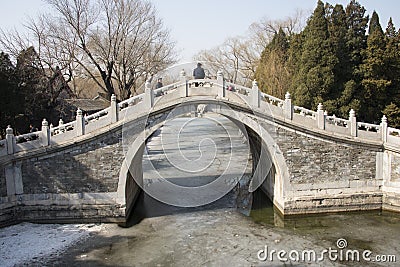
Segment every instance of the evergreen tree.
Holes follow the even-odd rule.
[[[289,78],[289,73],[285,67],[287,59],[288,40],[284,31],[280,28],[278,32],[274,36],[270,43],[266,47],[262,53],[260,61],[255,75],[258,82],[263,91],[267,93],[278,97],[283,98],[289,86],[287,82]]]
[[[366,11],[364,7],[359,4],[356,0],[351,0],[346,9],[346,23],[347,27],[346,42],[347,48],[350,53],[350,68],[352,68],[352,75],[356,83],[358,83],[362,77],[359,72],[359,67],[362,62],[362,58],[361,53],[366,47],[366,30],[368,25],[369,17],[364,15]]]
[[[329,37],[328,24],[325,14],[325,9],[322,1],[318,1],[317,6],[309,20],[307,25],[304,30],[304,40],[302,53],[300,59],[301,63],[298,76],[295,82],[298,84],[294,96],[296,104],[309,108],[316,109],[319,102],[323,102],[329,98],[329,95],[333,89],[335,78],[333,72],[334,67],[337,63],[337,59],[334,54],[330,45]]]
[[[369,30],[368,34],[370,35],[374,32],[376,31],[380,31],[381,34],[383,34],[383,31],[379,21],[379,17],[375,10],[371,17],[369,25]]]
[[[333,112],[337,115],[344,116],[337,110],[340,104],[338,100],[343,92],[346,82],[351,79],[352,75],[352,70],[349,63],[350,59],[349,60],[350,55],[348,48],[346,44],[346,35],[347,31],[346,20],[346,15],[342,5],[335,5],[335,7],[329,6],[329,13],[327,13],[329,36],[330,45],[333,51],[334,56],[337,58],[337,61],[333,68],[333,71],[335,79],[332,90],[324,103],[325,108]]]
[[[0,55],[0,116],[0,134],[1,138],[5,138],[5,130],[8,125],[12,125],[14,129],[17,122],[24,109],[23,96],[17,85],[18,81],[16,78],[15,67],[12,63],[10,59],[8,54],[1,52]]]
[[[388,121],[388,123],[391,127],[400,128],[400,109],[396,104],[392,103],[388,104],[383,111],[383,114],[387,117]]]
[[[299,72],[301,64],[301,57],[303,49],[303,44],[304,36],[303,32],[299,32],[301,33],[291,35],[289,39],[289,46],[287,54],[287,60],[286,64],[285,69],[287,69],[289,73],[288,84],[289,88],[288,91],[295,97],[297,89],[298,85],[297,82],[300,78],[300,74]]]
[[[354,109],[358,115],[360,113],[361,105],[362,91],[361,86],[362,74],[360,70],[360,66],[362,63],[362,54],[366,47],[367,39],[366,34],[369,18],[365,15],[366,9],[355,0],[351,0],[347,6],[345,11],[346,17],[346,26],[347,30],[345,39],[346,41],[346,46],[345,53],[347,53],[348,60],[347,67],[345,67],[349,74],[347,81],[345,81],[341,95],[338,101],[338,112],[339,116],[344,117],[348,116],[350,109]]]
[[[386,104],[388,93],[391,83],[387,76],[388,68],[386,57],[386,46],[385,37],[381,28],[378,15],[374,12],[372,16],[370,28],[371,30],[367,40],[367,48],[364,53],[365,58],[360,68],[363,74],[362,85],[362,107],[363,112],[359,115],[363,120],[375,122],[379,122]]]
[[[386,43],[385,62],[387,66],[388,70],[386,73],[387,79],[391,81],[390,85],[387,92],[386,106],[383,112],[388,118],[388,120],[392,127],[396,127],[391,123],[395,123],[397,128],[400,125],[396,124],[399,118],[392,117],[400,115],[396,112],[392,112],[397,110],[400,105],[400,40],[399,33],[397,32],[392,20],[390,17],[385,33]]]

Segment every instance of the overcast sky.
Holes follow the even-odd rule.
[[[155,6],[166,27],[170,29],[172,38],[177,42],[177,47],[180,52],[181,62],[190,61],[193,55],[204,49],[209,49],[219,45],[227,38],[245,34],[252,23],[259,21],[263,18],[276,19],[283,19],[294,14],[297,8],[311,12],[315,7],[318,0],[206,0],[194,1],[172,0],[150,0]],[[33,17],[48,8],[43,0],[3,0],[1,5],[2,13],[0,17],[0,28],[7,29],[15,27],[19,29],[28,16]],[[388,19],[392,15],[396,28],[400,28],[400,0],[360,0],[359,2],[366,8],[369,15],[375,10],[379,13],[382,28],[386,27]],[[337,0],[338,1],[327,1],[332,4],[340,3],[346,6],[349,1]]]

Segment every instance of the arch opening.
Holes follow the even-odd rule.
[[[234,116],[225,110],[215,105],[207,111],[211,113],[221,115],[237,125],[244,125],[238,129],[246,134],[246,138],[249,143],[248,148],[250,151],[252,161],[250,178],[252,179],[259,175],[252,190],[247,189],[251,192],[260,187],[274,203],[280,211],[282,207],[283,187],[284,182],[281,174],[287,172],[287,168],[285,164],[276,152],[277,147],[269,133],[250,118],[240,113]],[[129,216],[137,196],[147,181],[143,176],[142,161],[146,151],[145,146],[146,142],[165,125],[167,120],[165,117],[144,130],[141,138],[137,137],[133,142],[130,150],[134,151],[131,156],[126,158],[120,173],[120,185],[126,184],[121,188],[123,190],[126,207],[126,215]],[[265,168],[262,172],[256,170],[262,166],[270,166],[270,168]],[[178,112],[171,118],[178,118],[183,115]],[[196,110],[198,104],[192,104],[195,106],[185,110]],[[182,182],[179,186],[186,186]],[[219,196],[224,196],[229,191]],[[186,116],[191,113],[185,112]],[[234,180],[237,184],[239,180]],[[119,189],[120,194],[123,191]],[[266,173],[265,169],[269,169]]]

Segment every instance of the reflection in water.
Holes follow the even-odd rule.
[[[316,214],[289,216],[282,217],[279,212],[275,211],[272,203],[260,189],[254,192],[252,209],[250,216],[255,222],[266,226],[282,228],[293,234],[307,237],[317,241],[331,241],[334,248],[336,239],[342,238],[346,239],[351,249],[366,250],[370,250],[376,253],[391,254],[400,255],[400,251],[398,235],[400,232],[400,214],[391,212],[377,210],[373,211],[347,212],[323,214]]]
[[[150,196],[141,190],[130,217],[126,225],[128,227],[130,227],[141,222],[143,219],[170,215],[186,213],[209,210],[214,210],[221,209],[232,208],[232,209],[236,207],[236,194],[235,190],[230,191],[230,192],[221,198],[209,204],[197,207],[179,207],[166,204],[155,199]]]

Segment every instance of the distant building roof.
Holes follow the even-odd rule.
[[[98,111],[109,107],[110,105],[110,101],[109,101],[104,98],[100,96],[96,96],[95,98],[91,99],[66,99],[66,102],[73,106],[77,108],[79,108],[83,111],[89,112]]]

